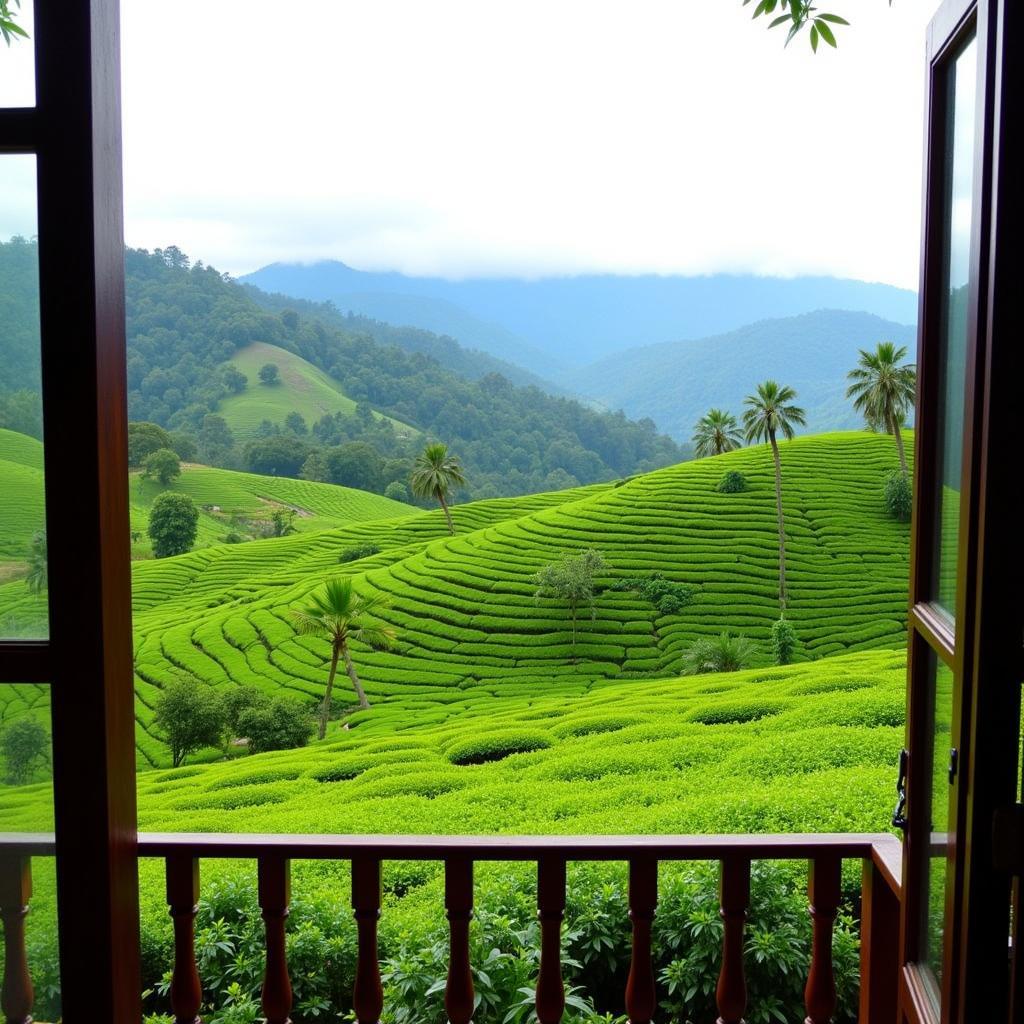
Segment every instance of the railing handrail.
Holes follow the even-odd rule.
[[[469,934],[473,903],[473,863],[480,861],[531,861],[537,864],[537,900],[542,942],[534,1008],[541,1024],[560,1024],[565,1004],[560,935],[566,907],[566,865],[568,861],[628,861],[632,953],[624,1003],[632,1024],[651,1024],[658,1001],[652,954],[652,926],[657,910],[659,862],[719,861],[723,952],[716,995],[720,1024],[741,1024],[745,1012],[744,929],[750,902],[751,863],[760,860],[807,860],[812,946],[805,995],[808,1024],[829,1024],[837,1006],[831,942],[841,900],[843,860],[862,861],[861,962],[861,1021],[890,1019],[897,1000],[898,960],[895,947],[900,905],[901,842],[891,834],[543,835],[335,835],[175,833],[139,833],[135,842],[138,857],[164,859],[168,906],[174,923],[175,955],[169,997],[176,1021],[197,1021],[203,998],[195,951],[194,924],[200,901],[200,861],[211,857],[256,860],[259,904],[266,929],[266,957],[261,1003],[267,1024],[289,1024],[292,1002],[285,925],[289,913],[292,860],[349,860],[352,868],[352,904],[358,932],[353,1011],[359,1024],[379,1022],[383,996],[376,927],[382,908],[382,862],[397,860],[444,861],[445,905],[450,927],[450,955],[445,1004],[451,1024],[470,1024],[474,1003]],[[28,1024],[34,996],[26,954],[24,922],[31,893],[31,859],[56,853],[55,837],[49,833],[0,833],[0,917],[4,925],[4,968],[0,1013],[9,1021]]]
[[[810,859],[827,851],[843,859],[872,859],[894,891],[898,893],[901,885],[902,845],[898,838],[888,833],[695,834],[691,835],[420,835],[245,833],[138,833],[138,856],[152,858],[188,853],[201,858],[254,858],[269,852],[286,853],[294,859],[349,859],[355,855],[383,860],[441,860],[456,855],[479,861],[535,860],[544,855],[560,854],[567,860],[596,861],[626,860],[640,853],[661,861],[717,860],[738,853],[752,860],[783,860]],[[53,856],[56,848],[53,833],[0,833],[0,855]]]

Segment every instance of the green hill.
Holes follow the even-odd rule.
[[[506,697],[544,696],[556,684],[583,695],[598,681],[678,674],[681,654],[694,639],[731,629],[763,643],[778,613],[776,598],[777,553],[770,451],[763,446],[658,471],[617,486],[475,503],[455,509],[459,535],[447,539],[439,511],[245,545],[215,547],[135,567],[134,584],[139,741],[143,761],[165,763],[167,750],[151,730],[151,709],[159,688],[185,671],[219,686],[246,684],[317,698],[323,691],[328,653],[326,642],[294,635],[289,610],[331,574],[355,573],[358,588],[387,593],[393,605],[384,613],[400,640],[391,653],[356,649],[356,660],[372,702],[411,701],[425,713],[467,692]],[[881,476],[896,463],[891,439],[861,432],[798,439],[782,445],[789,551],[790,598],[788,616],[799,634],[801,660],[878,647],[901,648],[905,642],[908,529],[885,516],[880,495]],[[605,590],[598,598],[594,621],[583,616],[574,660],[566,611],[553,601],[534,598],[533,573],[566,551],[592,546],[604,552],[609,568],[601,585],[649,571],[702,587],[695,601],[675,615],[663,615],[632,594]],[[727,468],[746,473],[751,487],[741,494],[720,494],[715,487]],[[342,549],[368,540],[383,549],[370,559],[338,565]],[[0,617],[25,588],[0,585]]]
[[[300,356],[274,345],[256,341],[237,352],[228,362],[247,377],[248,383],[244,392],[223,399],[218,410],[238,439],[243,441],[255,438],[261,422],[267,420],[282,428],[286,417],[292,411],[299,412],[310,426],[325,415],[342,414],[348,416],[355,414],[356,402],[346,396],[338,382]],[[280,384],[263,385],[258,376],[260,368],[269,362],[279,366]],[[398,439],[411,440],[419,436],[419,430],[391,418]]]
[[[42,528],[44,523],[43,476],[43,444],[33,437],[0,428],[0,479],[3,483],[3,494],[0,498],[0,569],[3,562],[21,563],[27,556],[29,543],[34,532]]]

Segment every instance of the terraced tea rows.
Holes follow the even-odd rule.
[[[764,447],[667,469],[594,493],[562,492],[560,504],[526,515],[510,516],[523,501],[485,502],[458,509],[461,530],[476,517],[479,528],[450,539],[437,537],[441,519],[435,514],[234,549],[219,548],[141,568],[136,574],[136,655],[140,750],[146,759],[161,764],[167,755],[149,729],[155,690],[185,671],[218,686],[244,684],[316,697],[322,694],[328,653],[326,642],[293,634],[289,610],[328,575],[342,571],[358,574],[357,587],[385,592],[393,604],[383,615],[400,636],[393,652],[357,651],[355,656],[371,700],[415,702],[425,714],[471,690],[501,697],[548,693],[555,684],[579,695],[603,678],[676,674],[683,649],[695,638],[729,629],[763,641],[776,615],[776,537],[770,455]],[[904,644],[908,530],[884,516],[878,481],[894,461],[891,440],[862,433],[795,440],[783,448],[791,593],[789,615],[801,638],[800,658]],[[566,609],[534,597],[532,573],[564,552],[589,546],[603,550],[610,567],[602,584],[650,570],[702,588],[695,602],[676,615],[663,615],[630,594],[604,591],[599,597],[594,620],[583,618],[574,658]],[[357,540],[373,540],[384,550],[369,561],[337,566],[337,552]],[[715,487],[727,467],[746,473],[750,490],[723,496]]]
[[[139,775],[139,827],[150,830],[301,832],[555,832],[593,834],[624,832],[878,831],[889,818],[893,765],[903,741],[904,677],[902,653],[881,651],[842,656],[817,663],[723,675],[642,681],[598,682],[583,696],[576,687],[554,682],[546,693],[492,701],[481,691],[453,692],[427,704],[415,699],[381,705],[355,716],[350,727],[309,748]],[[48,826],[42,786],[0,790],[0,812],[11,827],[29,830]]]

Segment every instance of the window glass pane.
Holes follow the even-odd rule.
[[[931,777],[931,792],[929,797],[931,845],[925,867],[925,895],[921,933],[921,963],[927,968],[926,975],[932,983],[932,995],[937,1008],[941,987],[944,929],[946,908],[947,858],[950,848],[949,824],[951,733],[953,707],[954,677],[952,670],[939,660],[933,651],[929,651],[928,680],[934,715],[933,746],[929,756],[932,767]]]
[[[32,893],[25,887],[23,834],[53,831],[53,800],[51,770],[51,745],[50,692],[49,686],[22,684],[0,684],[0,834],[0,896],[7,921],[0,947],[8,963],[15,962],[24,949],[35,990],[32,1018],[39,1021],[60,1020],[55,870],[52,856],[32,856],[28,865]],[[13,992],[6,992],[13,1008],[17,1006]],[[28,913],[22,918],[20,910],[27,906]],[[20,926],[24,924],[24,947]]]
[[[0,107],[30,107],[35,105],[33,25],[33,0],[13,0],[8,4],[9,16],[15,27],[8,26],[10,41],[9,46],[0,34]],[[28,38],[18,35],[17,26],[27,33]]]
[[[937,451],[936,538],[932,598],[952,615],[955,605],[966,358],[968,338],[968,287],[969,282],[975,128],[976,42],[972,39],[951,63],[947,75],[948,124],[946,128],[943,281],[939,347],[936,354],[939,371]]]
[[[44,638],[48,631],[44,505],[38,274],[37,246],[35,240],[36,203],[35,188],[35,157],[7,154],[0,158],[0,638]]]

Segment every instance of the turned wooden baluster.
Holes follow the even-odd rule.
[[[261,856],[258,862],[258,895],[266,932],[266,962],[261,1001],[266,1024],[290,1024],[290,1012],[292,1005],[292,992],[287,963],[285,926],[290,904],[290,861],[277,853]]]
[[[746,1007],[747,995],[744,966],[744,930],[749,902],[750,884],[750,861],[743,857],[728,857],[720,863],[720,914],[724,923],[722,961],[716,992],[716,1000],[719,1013],[718,1024],[741,1024]]]
[[[657,861],[652,858],[643,858],[629,861],[629,915],[632,922],[632,955],[625,996],[625,1006],[630,1024],[650,1024],[657,1006],[654,972],[651,945],[651,934],[657,900]]]
[[[460,858],[447,861],[445,865],[445,904],[450,927],[450,953],[449,968],[445,993],[445,1006],[450,1024],[470,1024],[474,1008],[474,990],[470,962],[469,931],[473,902],[473,861]]]
[[[0,919],[3,923],[4,949],[4,968],[2,988],[0,992],[0,1006],[7,1024],[30,1024],[34,993],[27,962],[24,925],[31,893],[31,858],[14,855],[0,856]]]
[[[175,944],[174,961],[169,996],[175,1024],[200,1024],[199,1012],[202,1000],[201,984],[195,958],[194,943],[194,924],[199,896],[199,860],[189,855],[176,854],[166,858],[166,887],[169,912],[173,922]]]
[[[840,899],[841,877],[841,859],[828,855],[816,858],[810,863],[809,884],[809,908],[813,924],[811,965],[805,991],[805,1002],[807,1013],[805,1024],[828,1024],[836,1008],[836,990],[833,970],[832,949],[832,933]]]
[[[565,997],[561,973],[561,925],[564,913],[566,886],[566,865],[564,859],[553,857],[545,857],[538,862],[538,915],[541,931],[541,959],[536,988],[536,1010],[539,1024],[559,1024],[564,1011]]]
[[[383,998],[377,946],[377,923],[380,915],[381,899],[381,873],[380,860],[361,858],[352,861],[352,901],[358,936],[358,948],[353,1001],[353,1007],[358,1024],[379,1024],[383,1003]]]

